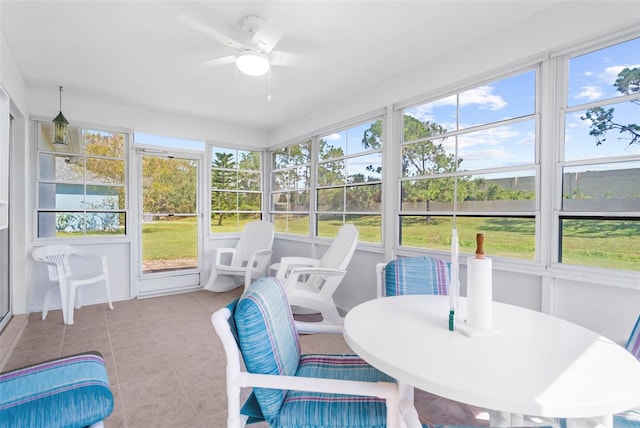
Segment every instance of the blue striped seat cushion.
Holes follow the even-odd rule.
[[[113,396],[109,386],[108,376],[102,356],[96,352],[65,357],[16,370],[0,374],[0,425],[8,427],[70,427],[85,427],[103,420],[112,413],[114,402]]]
[[[429,257],[401,257],[388,263],[385,269],[385,295],[389,296],[423,294],[447,295],[448,285],[450,281],[450,263],[443,260]]]
[[[300,357],[300,346],[290,307],[287,300],[283,284],[280,280],[272,277],[263,277],[252,284],[238,302],[235,309],[234,318],[238,336],[238,341],[247,371],[251,373],[294,376],[297,370]],[[278,413],[288,391],[277,389],[254,388],[254,395],[266,420],[271,421]]]
[[[640,361],[640,315],[637,320],[630,336],[625,347],[626,349]]]
[[[614,415],[614,428],[640,428],[640,409],[636,410],[631,410],[618,414]]]
[[[346,428],[365,427],[386,427],[386,405],[384,400],[379,398],[347,395],[296,391],[289,391],[285,399],[278,417],[272,421],[272,426],[281,428],[342,427]],[[299,368],[295,376],[365,381],[375,382],[380,381],[394,382],[393,379],[377,370],[355,355],[342,355],[310,354],[301,356]]]
[[[640,410],[631,410],[613,416],[613,428],[640,428]],[[560,421],[560,428],[567,428],[567,420],[563,418]]]

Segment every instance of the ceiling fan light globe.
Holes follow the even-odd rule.
[[[262,76],[268,72],[270,66],[268,58],[264,55],[254,52],[246,52],[238,55],[236,61],[237,68],[242,72],[250,76]]]

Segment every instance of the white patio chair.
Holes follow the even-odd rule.
[[[214,248],[214,265],[205,288],[210,291],[221,292],[231,290],[241,284],[235,279],[244,278],[244,288],[248,288],[252,281],[267,275],[271,257],[274,237],[274,227],[272,223],[265,221],[254,221],[245,225],[235,248]],[[226,281],[218,281],[219,276],[226,277]]]
[[[106,256],[96,256],[79,253],[75,247],[68,245],[49,245],[36,248],[32,251],[32,256],[35,261],[43,263],[47,265],[49,279],[52,283],[45,296],[42,315],[42,320],[46,318],[53,293],[58,289],[60,293],[64,323],[71,326],[74,321],[74,308],[81,308],[81,287],[94,284],[103,283],[105,288],[109,308],[113,309],[110,290],[110,279]],[[75,263],[92,261],[96,268],[96,273],[79,275],[73,273],[70,260],[71,256],[78,259]]]
[[[301,355],[298,333],[282,282],[276,278],[264,277],[253,283],[240,299],[214,313],[210,319],[223,345],[226,356],[226,380],[228,404],[227,428],[235,428],[259,421],[265,421],[272,427],[350,427],[363,426],[413,428],[421,427],[417,413],[410,400],[401,396],[398,386],[390,377],[372,367],[356,355],[314,354]],[[241,392],[243,388],[254,388],[241,408]]]
[[[336,237],[322,257],[318,259],[303,257],[283,257],[280,262],[276,276],[284,282],[288,300],[294,308],[294,312],[298,313],[297,309],[301,308],[308,313],[320,313],[325,324],[340,326],[343,324],[343,319],[339,314],[333,298],[334,293],[347,273],[346,269],[354,253],[357,244],[359,232],[353,224],[348,224],[341,227]]]

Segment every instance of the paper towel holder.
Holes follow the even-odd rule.
[[[470,337],[476,337],[493,336],[502,334],[501,330],[497,329],[493,326],[489,328],[481,328],[467,324],[466,319],[465,322],[459,323],[456,324],[456,330],[460,331],[463,334]],[[489,263],[489,267],[491,268],[491,259],[485,259],[484,252],[484,234],[478,233],[476,236],[476,248],[475,257],[469,259],[468,270],[473,258],[474,259],[479,260],[485,260],[481,263]],[[491,300],[491,306],[493,303]]]

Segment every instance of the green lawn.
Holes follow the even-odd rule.
[[[640,270],[640,225],[635,222],[616,222],[567,220],[562,224],[565,236],[562,252],[563,263],[636,271]],[[461,253],[475,253],[476,233],[483,233],[485,237],[485,253],[489,256],[511,257],[527,260],[535,260],[535,225],[533,219],[477,218],[459,218],[457,224]],[[143,236],[144,260],[196,257],[197,227],[195,218],[143,223]],[[432,217],[426,221],[424,217],[403,217],[402,245],[413,247],[449,250],[451,237],[452,221],[451,217]],[[379,243],[381,230],[379,217],[373,216],[352,219],[359,230],[361,241]],[[334,237],[341,225],[340,221],[328,220],[319,223],[320,236]],[[288,219],[288,230],[305,233],[308,229],[308,220],[306,216]],[[212,225],[213,233],[236,233],[239,227],[235,221],[226,223]],[[276,230],[284,230],[284,223],[276,221]]]

